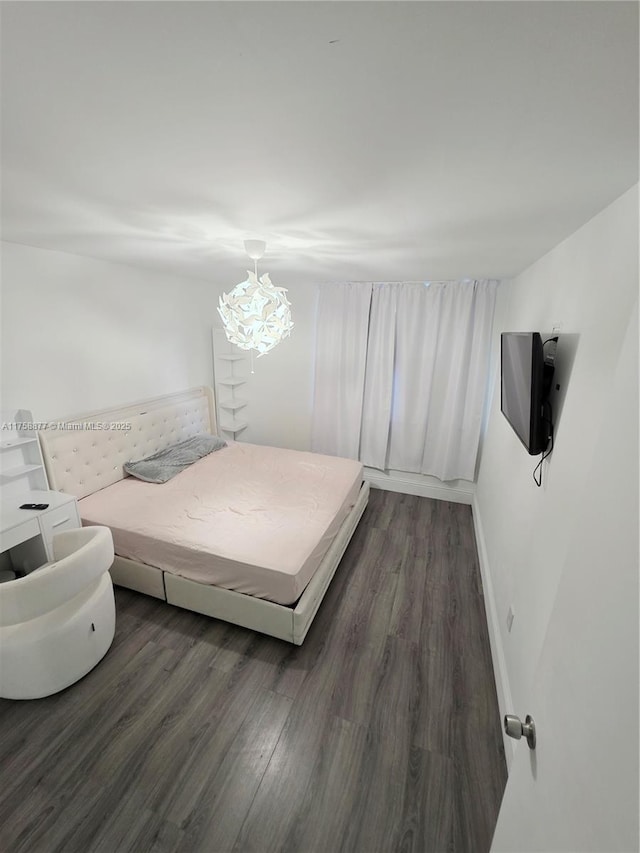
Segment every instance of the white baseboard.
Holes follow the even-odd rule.
[[[364,479],[374,488],[425,497],[471,505],[475,489],[475,483],[457,480],[455,484],[449,485],[441,482],[434,477],[429,477],[417,474],[413,475],[400,472],[386,472],[364,467]]]
[[[503,646],[499,618],[497,610],[485,540],[476,495],[474,494],[472,504],[472,512],[484,595],[497,696],[501,720],[505,715],[514,713],[511,692]],[[503,732],[503,738],[507,767],[509,771],[514,755],[514,741]]]

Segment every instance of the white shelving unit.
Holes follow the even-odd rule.
[[[247,409],[248,401],[238,390],[248,382],[250,367],[250,355],[228,341],[223,329],[214,328],[212,332],[214,377],[215,386],[218,428],[221,435],[237,440],[240,433],[248,427]]]
[[[0,489],[2,498],[15,498],[33,491],[48,491],[48,482],[36,430],[23,425],[33,424],[32,413],[27,410],[1,411],[0,448]]]

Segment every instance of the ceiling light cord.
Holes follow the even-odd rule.
[[[250,373],[253,374],[255,373],[254,368],[254,352],[252,348],[250,351]],[[254,257],[254,272],[257,280],[258,276],[258,259]]]

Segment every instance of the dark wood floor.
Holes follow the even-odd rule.
[[[448,851],[479,853],[488,851],[506,778],[506,772],[470,507],[374,490],[369,505],[302,648],[179,609],[123,589],[117,589],[117,627],[113,646],[99,666],[74,686],[56,696],[29,702],[0,701],[0,849],[5,853],[106,853],[182,851],[186,853],[374,853]]]

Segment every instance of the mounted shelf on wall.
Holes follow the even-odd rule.
[[[212,332],[214,379],[215,387],[218,428],[221,435],[236,440],[238,435],[248,427],[247,410],[249,400],[238,394],[238,390],[247,383],[250,369],[250,360],[249,353],[240,349],[228,341],[223,329],[214,328]]]
[[[19,410],[7,411],[3,410],[0,415],[2,426],[0,433],[0,487],[3,496],[12,498],[35,490],[48,491],[48,483],[37,433],[28,427],[34,423],[31,412],[27,410]]]

